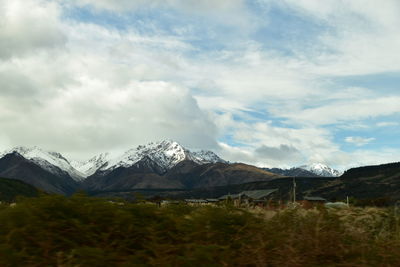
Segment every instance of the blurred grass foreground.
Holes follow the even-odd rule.
[[[277,211],[239,209],[229,205],[213,206],[204,206],[172,205],[160,207],[150,204],[106,201],[78,194],[69,198],[58,196],[43,196],[36,198],[19,199],[16,204],[0,204],[0,266],[400,266],[400,223],[393,209],[366,208],[330,209],[323,208],[306,210],[298,208],[289,208]]]

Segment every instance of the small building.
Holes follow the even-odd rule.
[[[175,200],[162,200],[160,204],[162,205],[160,206],[171,205],[178,205],[182,203],[181,201]]]
[[[328,201],[324,198],[320,197],[315,197],[307,196],[303,198],[302,205],[305,208],[312,208],[318,206],[322,206]]]
[[[218,198],[221,202],[222,201],[230,199],[232,200],[239,199],[240,195],[241,194],[226,194],[228,195],[224,195]]]
[[[186,204],[191,205],[203,205],[207,203],[208,202],[204,199],[186,199],[184,200]]]
[[[325,207],[330,208],[335,208],[339,209],[343,208],[347,208],[349,207],[347,203],[341,202],[328,202],[324,204]]]
[[[217,203],[221,200],[218,199],[187,199],[183,200],[189,205],[209,205]]]
[[[242,191],[241,193],[237,194],[230,194],[222,196],[218,199],[221,201],[226,201],[229,199],[233,200],[233,203],[237,206],[245,205],[252,206],[258,205],[259,206],[267,206],[271,200],[275,197],[275,193],[279,190],[277,189],[269,189],[265,190],[256,190]]]
[[[277,189],[268,189],[266,190],[258,190],[244,191],[240,193],[241,197],[240,196],[241,202],[242,204],[246,204],[254,206],[268,206],[270,202],[274,199],[275,195],[275,193],[279,190]]]

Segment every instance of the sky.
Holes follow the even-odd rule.
[[[0,150],[8,149],[14,146],[36,146],[60,152],[68,158],[83,160],[105,151],[121,151],[152,141],[172,139],[189,148],[212,150],[227,160],[267,167],[289,167],[318,162],[343,170],[356,166],[400,161],[400,15],[400,1],[394,0],[101,0],[0,0]]]

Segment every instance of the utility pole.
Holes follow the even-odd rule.
[[[296,184],[295,177],[293,177],[293,203],[297,202],[296,201]]]

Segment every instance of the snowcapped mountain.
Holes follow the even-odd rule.
[[[185,148],[175,141],[167,140],[157,142],[152,142],[146,145],[140,145],[133,149],[131,149],[120,155],[113,157],[108,153],[101,154],[92,158],[86,162],[72,162],[72,166],[80,173],[81,173],[86,177],[93,175],[96,171],[108,172],[120,167],[130,167],[144,159],[155,162],[161,169],[164,172],[175,166],[180,162],[186,160],[190,160],[195,162],[198,164],[214,163],[219,162],[227,162],[223,160],[212,151],[197,151],[193,152]]]
[[[326,177],[337,177],[341,175],[342,173],[324,164],[320,163],[314,163],[309,165],[305,165],[298,167],[298,168],[306,170],[315,174],[319,176]]]
[[[98,170],[106,172],[111,171],[119,167],[129,167],[137,163],[145,158],[157,163],[158,166],[165,172],[184,160],[190,160],[200,164],[222,162],[226,162],[219,157],[214,153],[210,151],[204,151],[192,152],[174,141],[166,140],[165,141],[153,142],[146,145],[140,145],[133,149],[127,151],[121,155],[110,159],[108,154],[103,154],[93,158],[81,166],[76,167],[80,172],[85,173],[85,175],[89,176]]]
[[[200,151],[192,152],[173,141],[162,141],[139,146],[115,157],[108,153],[101,154],[85,162],[69,161],[59,153],[47,151],[37,147],[17,147],[0,153],[0,176],[13,179],[19,179],[35,186],[47,192],[68,195],[80,188],[101,188],[105,184],[109,183],[117,189],[127,184],[131,186],[141,187],[179,188],[182,184],[168,176],[163,176],[172,168],[182,161],[189,160],[193,166],[209,163],[226,162],[210,151]],[[115,170],[120,167],[125,169]],[[91,187],[84,184],[91,184]]]
[[[119,167],[129,167],[144,159],[155,162],[164,172],[170,169],[183,160],[190,160],[200,164],[223,162],[227,162],[220,158],[214,153],[210,151],[202,151],[192,152],[176,142],[167,139],[166,141],[154,142],[144,145],[140,145],[134,149],[131,149],[116,157],[111,157],[110,153],[104,153],[96,156],[85,162],[69,161],[59,153],[46,151],[37,147],[16,147],[10,150],[0,153],[0,159],[7,154],[15,152],[27,159],[37,164],[46,170],[54,174],[58,174],[60,170],[66,172],[76,181],[82,181],[87,177],[92,175],[99,170],[105,172],[111,171]]]
[[[72,166],[71,166],[70,162],[59,153],[55,152],[51,152],[43,150],[35,146],[36,147],[16,147],[10,150],[0,153],[0,159],[7,154],[13,153],[17,153],[24,157],[24,158],[33,162],[40,166],[44,169],[54,174],[58,175],[60,171],[64,171],[68,173],[75,181],[80,181],[85,178],[84,174],[78,171]]]

